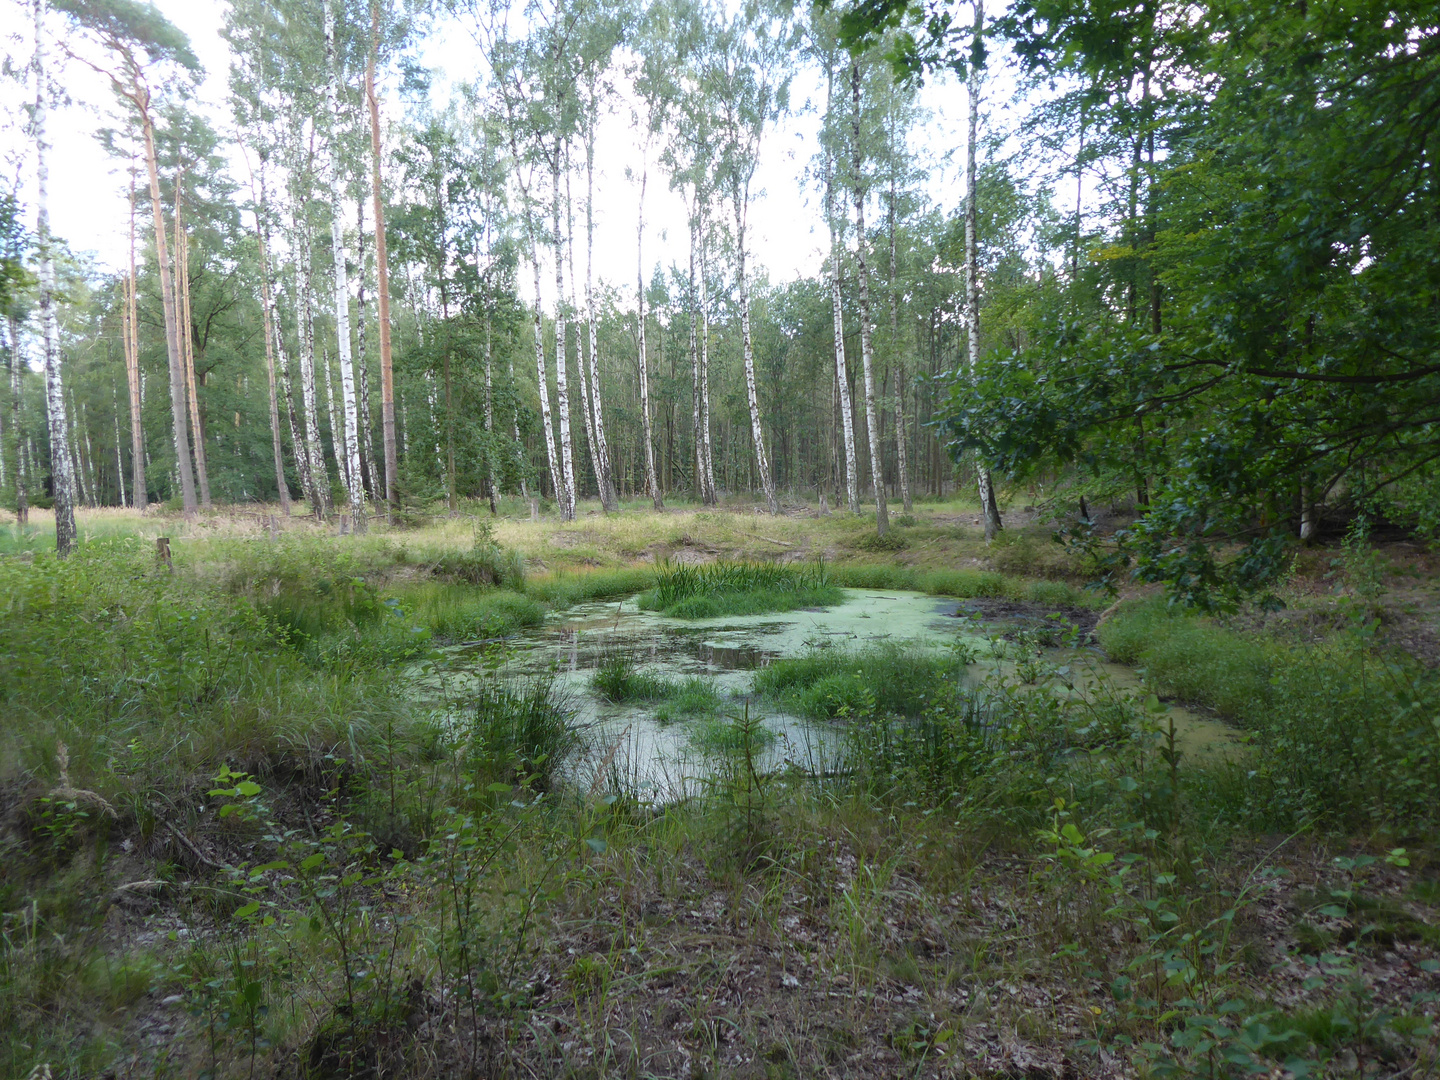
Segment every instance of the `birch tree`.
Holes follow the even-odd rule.
[[[330,126],[330,147],[328,167],[330,192],[332,257],[334,281],[334,303],[338,361],[342,388],[344,475],[348,491],[352,521],[357,532],[363,528],[365,500],[359,457],[359,438],[355,378],[352,356],[349,309],[350,295],[344,238],[343,191],[343,158],[341,147],[343,123],[337,90],[343,79],[343,69],[336,43],[336,24],[333,0],[324,0],[323,6],[328,80],[326,94]]]
[[[888,513],[879,435],[879,422],[876,404],[868,265],[866,253],[867,239],[865,215],[866,187],[861,126],[861,73],[858,60],[851,60],[852,115],[852,175],[856,231],[856,263],[858,284],[860,332],[869,453],[877,514],[877,534],[884,537],[888,530]]]
[[[721,189],[729,201],[733,218],[737,300],[739,309],[745,382],[756,465],[770,514],[779,514],[779,504],[766,450],[756,386],[748,275],[748,220],[754,178],[766,128],[788,109],[789,65],[792,37],[790,25],[754,6],[750,6],[727,22],[723,17],[709,28],[702,61],[706,90],[715,108],[718,127],[717,173]]]

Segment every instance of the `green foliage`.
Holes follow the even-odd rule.
[[[1142,666],[1149,684],[1159,693],[1210,706],[1251,731],[1261,756],[1251,773],[1249,803],[1264,818],[1284,827],[1319,819],[1341,827],[1431,821],[1438,796],[1440,754],[1426,719],[1440,702],[1440,678],[1406,661],[1376,653],[1369,638],[1374,626],[1363,617],[1324,645],[1291,647],[1229,630],[1202,619],[1168,613],[1160,605],[1148,604],[1122,610],[1100,628],[1101,642],[1116,659]]]
[[[655,610],[669,617],[688,619],[712,618],[727,615],[747,615],[834,605],[844,598],[841,590],[831,582],[829,571],[824,564],[794,566],[766,563],[717,562],[697,566],[666,564],[658,570],[654,587],[639,596],[641,609]]]
[[[558,572],[545,578],[532,578],[525,583],[527,594],[558,609],[593,600],[634,594],[651,586],[655,582],[656,573],[653,569],[644,567],[631,567],[612,570],[602,570],[573,574]]]
[[[801,658],[777,660],[755,673],[754,689],[797,715],[821,719],[878,714],[886,716],[917,717],[938,700],[949,695],[964,678],[964,657],[900,644],[887,644],[859,651],[834,648],[816,650]]]
[[[507,785],[524,784],[544,792],[553,788],[581,741],[572,721],[572,713],[557,696],[552,678],[538,677],[516,682],[494,675],[484,678],[471,699],[465,720],[464,758],[478,788],[486,782]]]

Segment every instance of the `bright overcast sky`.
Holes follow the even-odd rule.
[[[125,169],[102,151],[93,135],[115,113],[114,97],[101,77],[70,60],[58,77],[72,101],[51,113],[50,138],[52,145],[50,203],[53,231],[78,252],[92,252],[101,269],[116,269],[125,262],[127,213]],[[792,88],[792,114],[765,138],[751,214],[753,261],[778,282],[819,271],[823,241],[817,196],[803,174],[815,150],[823,85],[817,71],[799,73]],[[597,278],[629,290],[636,279],[635,186],[624,174],[640,160],[628,107],[622,101],[602,129],[597,157],[597,229],[595,270]],[[927,84],[920,97],[930,119],[915,135],[914,147],[930,165],[929,192],[933,201],[948,209],[959,203],[964,89],[950,78]],[[220,132],[227,128],[228,48],[220,33],[226,6],[223,0],[158,0],[158,6],[189,38],[207,73],[200,91],[200,104]],[[683,203],[668,187],[663,173],[652,167],[647,198],[646,279],[656,263],[687,265],[688,244]],[[435,70],[435,97],[446,97],[452,73],[464,78],[477,69],[468,34],[451,32],[428,43],[422,55]],[[12,84],[3,90],[3,104],[12,121],[0,130],[7,172],[22,167],[26,202],[32,207],[34,161],[13,118],[19,87]],[[30,28],[12,17],[25,9],[8,0],[6,48],[16,60],[29,60]],[[236,181],[245,184],[245,165],[236,151],[232,165]],[[393,117],[402,105],[392,94],[382,107]],[[53,49],[50,58],[53,72],[64,59]],[[576,248],[577,270],[583,274],[583,248]]]

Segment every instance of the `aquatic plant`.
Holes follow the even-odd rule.
[[[814,650],[802,657],[776,660],[756,673],[753,688],[795,714],[818,720],[878,713],[890,716],[915,717],[965,680],[963,658],[951,652],[941,652],[907,644],[889,643],[858,651],[835,648]]]
[[[665,564],[658,569],[654,586],[640,596],[639,604],[642,609],[658,611],[671,618],[699,619],[730,615],[759,614],[833,605],[843,600],[843,592],[831,580],[825,563],[798,565],[724,561],[701,565]]]

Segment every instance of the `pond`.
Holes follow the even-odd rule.
[[[678,681],[697,676],[710,680],[724,700],[721,716],[749,709],[767,731],[759,766],[767,771],[792,766],[817,774],[837,766],[844,735],[838,724],[788,715],[751,695],[754,671],[777,659],[803,656],[815,649],[840,648],[858,650],[890,641],[942,652],[963,644],[975,658],[970,675],[978,680],[995,673],[1021,681],[1029,677],[1024,658],[1073,685],[1072,693],[1085,694],[1103,679],[1124,690],[1141,687],[1136,671],[1107,661],[1098,650],[1085,646],[1029,648],[1014,641],[1021,619],[987,620],[961,610],[962,602],[906,591],[849,589],[843,603],[828,608],[700,620],[677,620],[639,609],[635,598],[581,604],[551,615],[544,624],[498,645],[493,642],[452,646],[419,685],[442,691],[445,701],[464,701],[468,685],[497,671],[512,677],[553,674],[556,690],[585,736],[586,753],[573,767],[573,777],[583,788],[619,777],[644,796],[662,803],[694,791],[712,770],[716,718],[658,719],[655,702],[615,704],[600,696],[591,683],[604,658],[626,653],[642,672]],[[1235,731],[1223,724],[1177,707],[1171,711],[1187,753],[1223,753],[1234,745]]]

